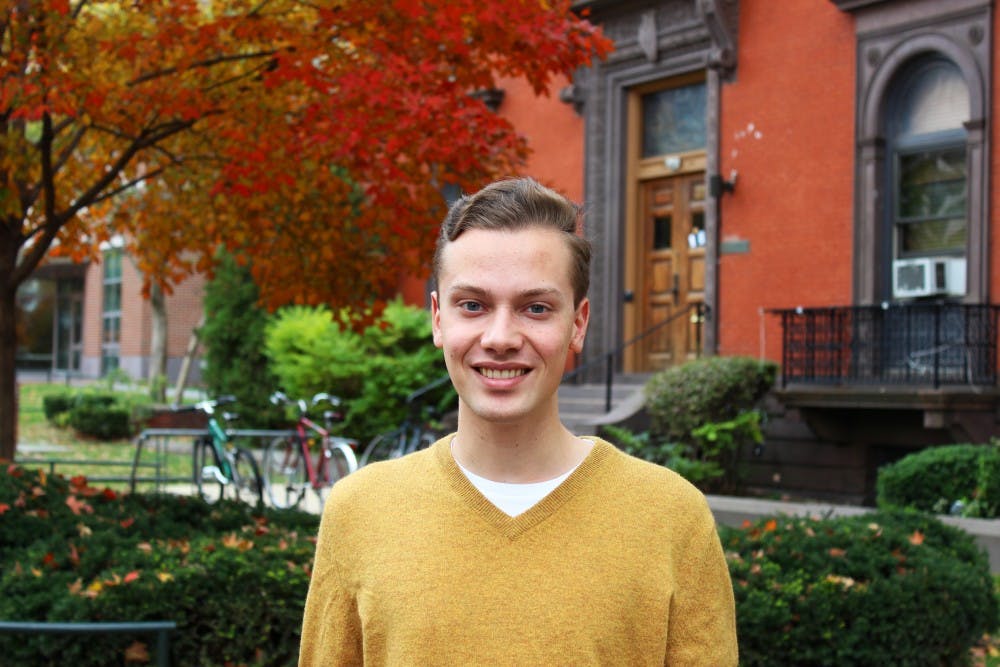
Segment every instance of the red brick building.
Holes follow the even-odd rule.
[[[876,466],[926,444],[986,440],[999,433],[996,292],[1000,287],[992,198],[997,182],[997,124],[993,120],[997,19],[991,0],[583,0],[577,1],[617,44],[609,58],[553,86],[551,97],[538,99],[520,81],[502,80],[497,112],[511,119],[536,150],[525,171],[585,203],[587,232],[596,245],[592,279],[592,317],[584,363],[619,349],[614,365],[619,372],[644,374],[703,354],[751,355],[782,362],[782,381],[774,393],[764,455],[750,460],[754,483],[870,500]],[[115,315],[102,304],[107,280],[96,265],[87,269],[87,287],[66,303],[80,311],[79,372],[98,375],[112,346],[99,338]],[[148,360],[148,307],[132,304],[139,290],[126,262],[122,274],[120,366],[139,376]],[[175,367],[199,308],[170,307],[171,355]],[[411,302],[423,303],[425,286],[409,280],[403,288]],[[197,300],[200,284],[184,286]]]
[[[619,371],[644,373],[706,353],[758,356],[782,362],[782,382],[774,393],[764,456],[751,460],[753,482],[870,501],[877,466],[925,444],[985,440],[997,434],[997,308],[991,305],[998,285],[991,197],[996,182],[993,115],[997,18],[990,0],[655,0],[628,2],[578,1],[617,43],[608,60],[579,73],[563,94],[583,118],[583,172],[588,232],[597,245],[592,281],[593,318],[585,360],[627,346],[615,360]],[[577,175],[568,173],[553,184],[574,193]],[[558,127],[566,114],[562,110],[534,126]],[[536,157],[538,167],[559,150]]]

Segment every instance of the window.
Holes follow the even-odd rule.
[[[832,0],[842,11],[854,14],[857,49],[855,212],[854,300],[859,306],[894,300],[894,267],[902,260],[916,261],[933,258],[948,267],[947,295],[970,304],[990,302],[990,141],[992,86],[994,70],[992,2],[988,0],[962,0],[960,12],[952,2],[933,2]]]
[[[106,251],[103,262],[103,295],[102,318],[102,351],[101,370],[104,375],[119,367],[120,351],[122,277],[122,251],[116,248]]]
[[[893,184],[891,204],[888,208],[894,259],[942,255],[965,256],[967,244],[967,138],[964,126],[969,117],[969,92],[961,73],[955,65],[944,58],[932,56],[920,58],[902,71],[891,89],[889,102],[886,106],[890,153],[888,182]]]
[[[706,148],[706,85],[701,82],[642,95],[642,158],[677,153]]]

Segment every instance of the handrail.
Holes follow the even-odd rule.
[[[610,412],[614,369],[614,359],[628,348],[681,317],[695,310],[698,315],[699,323],[707,310],[707,307],[701,302],[689,304],[684,308],[652,326],[630,339],[622,343],[612,350],[589,360],[563,375],[562,382],[566,382],[576,377],[584,371],[594,367],[599,363],[603,362],[605,367],[605,412]],[[696,328],[698,338],[696,348],[700,354],[701,340],[701,327]]]
[[[169,633],[177,628],[175,621],[113,622],[26,622],[0,621],[0,633],[13,634],[36,634],[40,633],[55,634],[105,634],[109,633],[150,634],[155,635],[155,664],[159,667],[168,667],[170,663]]]

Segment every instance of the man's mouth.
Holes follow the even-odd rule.
[[[499,380],[506,379],[511,379],[525,374],[529,371],[523,368],[515,369],[497,369],[481,367],[476,370],[487,379],[495,379]]]

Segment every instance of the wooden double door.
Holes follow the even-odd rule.
[[[705,283],[705,201],[707,189],[704,171],[682,175],[662,177],[640,182],[638,190],[639,200],[629,264],[634,267],[633,292],[626,295],[627,332],[633,337],[646,333],[626,356],[626,371],[650,372],[681,363],[697,356],[701,341],[701,312],[697,305],[704,303]]]

